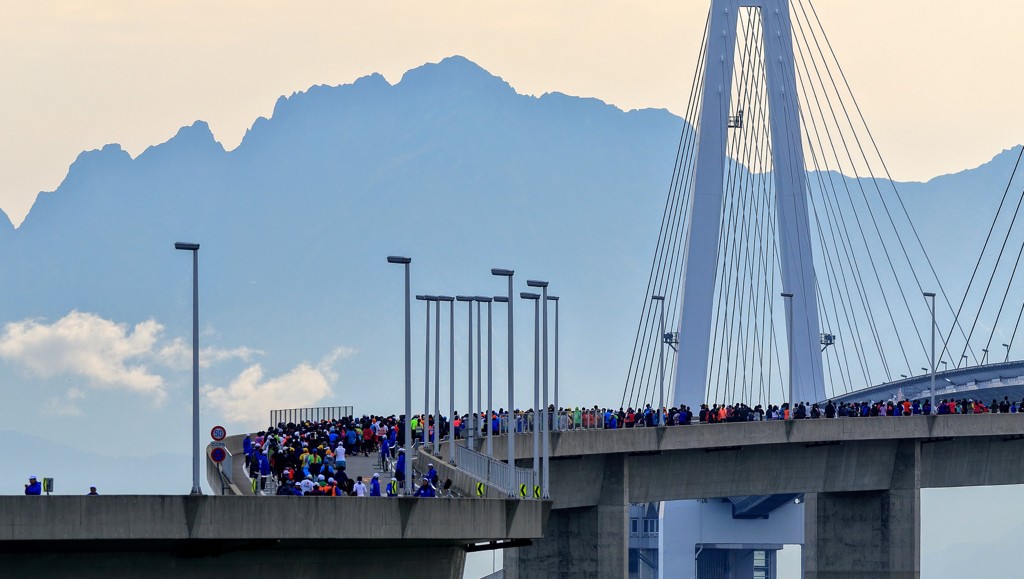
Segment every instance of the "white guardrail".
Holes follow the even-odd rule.
[[[527,490],[528,497],[537,483],[534,479],[534,474],[532,470],[512,466],[504,462],[499,461],[460,445],[455,445],[455,462],[458,468],[464,471],[509,495],[517,495],[522,484]]]

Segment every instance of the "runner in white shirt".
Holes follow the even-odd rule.
[[[358,476],[355,484],[353,488],[354,492],[357,497],[365,497],[367,493],[367,488],[363,482],[361,476]]]

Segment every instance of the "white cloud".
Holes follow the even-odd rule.
[[[176,338],[170,342],[160,347],[155,353],[155,358],[162,364],[173,369],[190,369],[192,362],[192,354],[191,343],[181,338]],[[263,355],[263,351],[246,347],[240,347],[232,349],[224,349],[212,347],[200,348],[200,367],[207,368],[213,364],[235,359],[249,362],[254,356]]]
[[[258,364],[253,365],[246,369],[227,387],[206,386],[203,393],[206,403],[217,409],[229,420],[245,423],[252,426],[264,426],[269,417],[269,411],[273,409],[312,406],[332,393],[331,380],[325,372],[333,372],[320,368],[315,368],[307,363],[303,363],[286,374],[275,378],[265,379],[262,366]]]
[[[148,395],[158,404],[167,398],[165,378],[150,367],[156,365],[177,370],[191,369],[191,344],[183,339],[161,340],[164,326],[151,319],[132,326],[116,323],[90,313],[73,311],[53,323],[30,319],[6,324],[0,334],[0,358],[22,366],[28,373],[40,377],[68,376],[85,379],[80,385],[99,389],[126,390]],[[227,349],[207,347],[200,351],[200,366],[205,367],[231,360],[248,362],[262,351],[246,347]],[[43,407],[48,414],[59,416],[74,416],[82,413],[74,402],[85,398],[85,391],[78,387],[72,387],[63,395],[49,398]]]
[[[36,320],[26,320],[6,324],[0,339],[0,357],[20,364],[33,374],[44,378],[67,374],[84,377],[94,388],[123,389],[151,395],[157,403],[167,397],[163,377],[152,373],[141,360],[153,350],[163,326],[153,320],[144,321],[131,328],[124,324],[118,324],[89,313],[74,311],[50,325]]]

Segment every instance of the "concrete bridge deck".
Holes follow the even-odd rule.
[[[313,576],[339,570],[343,575],[392,576],[398,567],[414,570],[418,576],[461,578],[467,545],[497,541],[520,541],[542,538],[548,503],[493,499],[485,500],[328,497],[88,496],[17,497],[0,497],[0,574],[7,576],[90,577],[250,577],[285,573],[292,576]]]

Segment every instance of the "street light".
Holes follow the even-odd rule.
[[[935,413],[935,375],[936,371],[935,352],[935,339],[936,333],[935,310],[935,300],[936,294],[933,292],[924,292],[925,299],[930,298],[931,326],[931,365],[930,396],[930,413]]]
[[[548,332],[547,299],[548,281],[528,280],[526,284],[530,287],[538,287],[542,289],[543,326],[542,331],[543,348],[542,361],[543,391],[542,426],[544,434],[542,459],[543,463],[543,499],[549,499],[550,472],[549,468],[550,444],[550,433],[551,427],[549,423],[548,406]]]
[[[794,361],[793,348],[793,337],[792,304],[793,293],[784,292],[780,295],[785,299],[787,314],[788,359],[789,387],[789,401],[790,419],[795,418],[795,408],[793,402],[793,378],[794,372],[793,365]]]
[[[193,375],[193,482],[190,495],[202,495],[199,479],[199,454],[200,450],[199,433],[199,330],[198,269],[198,251],[201,246],[197,243],[176,242],[174,246],[176,250],[192,251],[193,255],[193,312],[192,321],[193,345],[192,349]]]
[[[431,320],[430,310],[431,303],[436,301],[436,296],[420,295],[415,295],[416,300],[423,301],[426,303],[425,349],[424,411],[420,422],[421,430],[421,443],[425,449],[428,439],[428,425],[424,422],[427,418],[429,414],[430,360],[430,345],[429,341]]]
[[[658,411],[658,415],[659,427],[661,424],[661,418],[662,410],[665,406],[664,395],[664,383],[665,379],[664,360],[664,337],[665,333],[664,316],[664,296],[660,295],[654,295],[651,299],[659,303],[659,312],[660,325],[659,340],[660,344],[659,353],[659,362],[660,376],[659,395],[660,403]]]
[[[1010,345],[1006,343],[1002,344],[1006,349],[1006,355],[1004,359],[1004,362],[1008,362],[1009,356]]]
[[[410,270],[411,258],[399,256],[388,256],[387,263],[404,265],[405,277],[405,409],[404,442],[406,451],[405,466],[405,495],[411,495],[411,469],[410,458],[412,442],[411,433],[411,414],[412,410],[411,395],[411,310],[410,287]]]
[[[944,360],[941,360],[939,363],[943,365],[944,369],[943,371],[946,372],[948,369],[948,362]]]
[[[480,435],[481,423],[480,425],[481,406],[483,406],[482,383],[482,372],[483,368],[482,349],[482,326],[481,303],[477,297],[473,297],[477,307],[477,342],[477,378],[476,385],[477,389],[476,406],[474,410],[475,435]]]
[[[433,301],[435,305],[435,363],[434,398],[435,402],[434,409],[434,421],[433,452],[435,456],[440,456],[439,440],[441,425],[441,420],[439,404],[440,350],[440,334],[441,314],[440,309],[442,300],[440,296],[433,296]]]
[[[539,322],[539,300],[541,296],[539,294],[528,292],[520,292],[520,298],[534,300],[535,312],[534,369],[534,408],[532,433],[533,437],[533,458],[534,486],[540,482],[539,441],[539,435],[537,421],[537,410],[540,404],[540,372],[539,359],[540,355]]]
[[[438,296],[439,301],[448,302],[450,307],[450,359],[449,364],[450,374],[449,413],[448,417],[449,423],[449,449],[450,451],[449,462],[454,464],[455,448],[454,414],[455,379],[454,366],[454,298],[450,296]],[[435,424],[435,429],[437,428],[437,424]]]
[[[473,312],[473,305],[474,297],[470,296],[456,296],[456,300],[462,302],[466,302],[468,306],[468,389],[468,406],[467,419],[470,423],[466,425],[467,437],[467,447],[474,450],[473,445],[474,436],[473,435],[473,356],[472,340]]]
[[[491,268],[492,275],[508,277],[508,296],[503,300],[499,300],[495,297],[495,301],[503,301],[507,303],[508,309],[507,333],[508,367],[508,427],[507,440],[508,464],[513,467],[515,463],[515,432],[514,373],[514,353],[513,330],[513,284],[514,270],[498,268]]]
[[[487,303],[487,316],[488,320],[487,329],[487,382],[488,386],[487,393],[487,412],[484,425],[487,427],[486,450],[487,457],[493,457],[493,423],[492,419],[493,409],[493,376],[492,359],[493,355],[492,340],[492,298],[488,297],[476,296],[477,303]]]
[[[957,366],[957,368],[961,368],[960,367],[961,362],[966,368],[967,364],[968,356],[965,354],[961,356],[960,361]]]
[[[981,365],[985,365],[987,363],[987,359],[989,351],[988,349],[982,349],[983,355],[981,363]]]
[[[559,297],[555,296],[547,296],[547,300],[554,302],[555,308],[554,352],[553,387],[553,406],[555,413],[555,417],[552,421],[556,432],[560,430],[560,424],[559,387]]]

